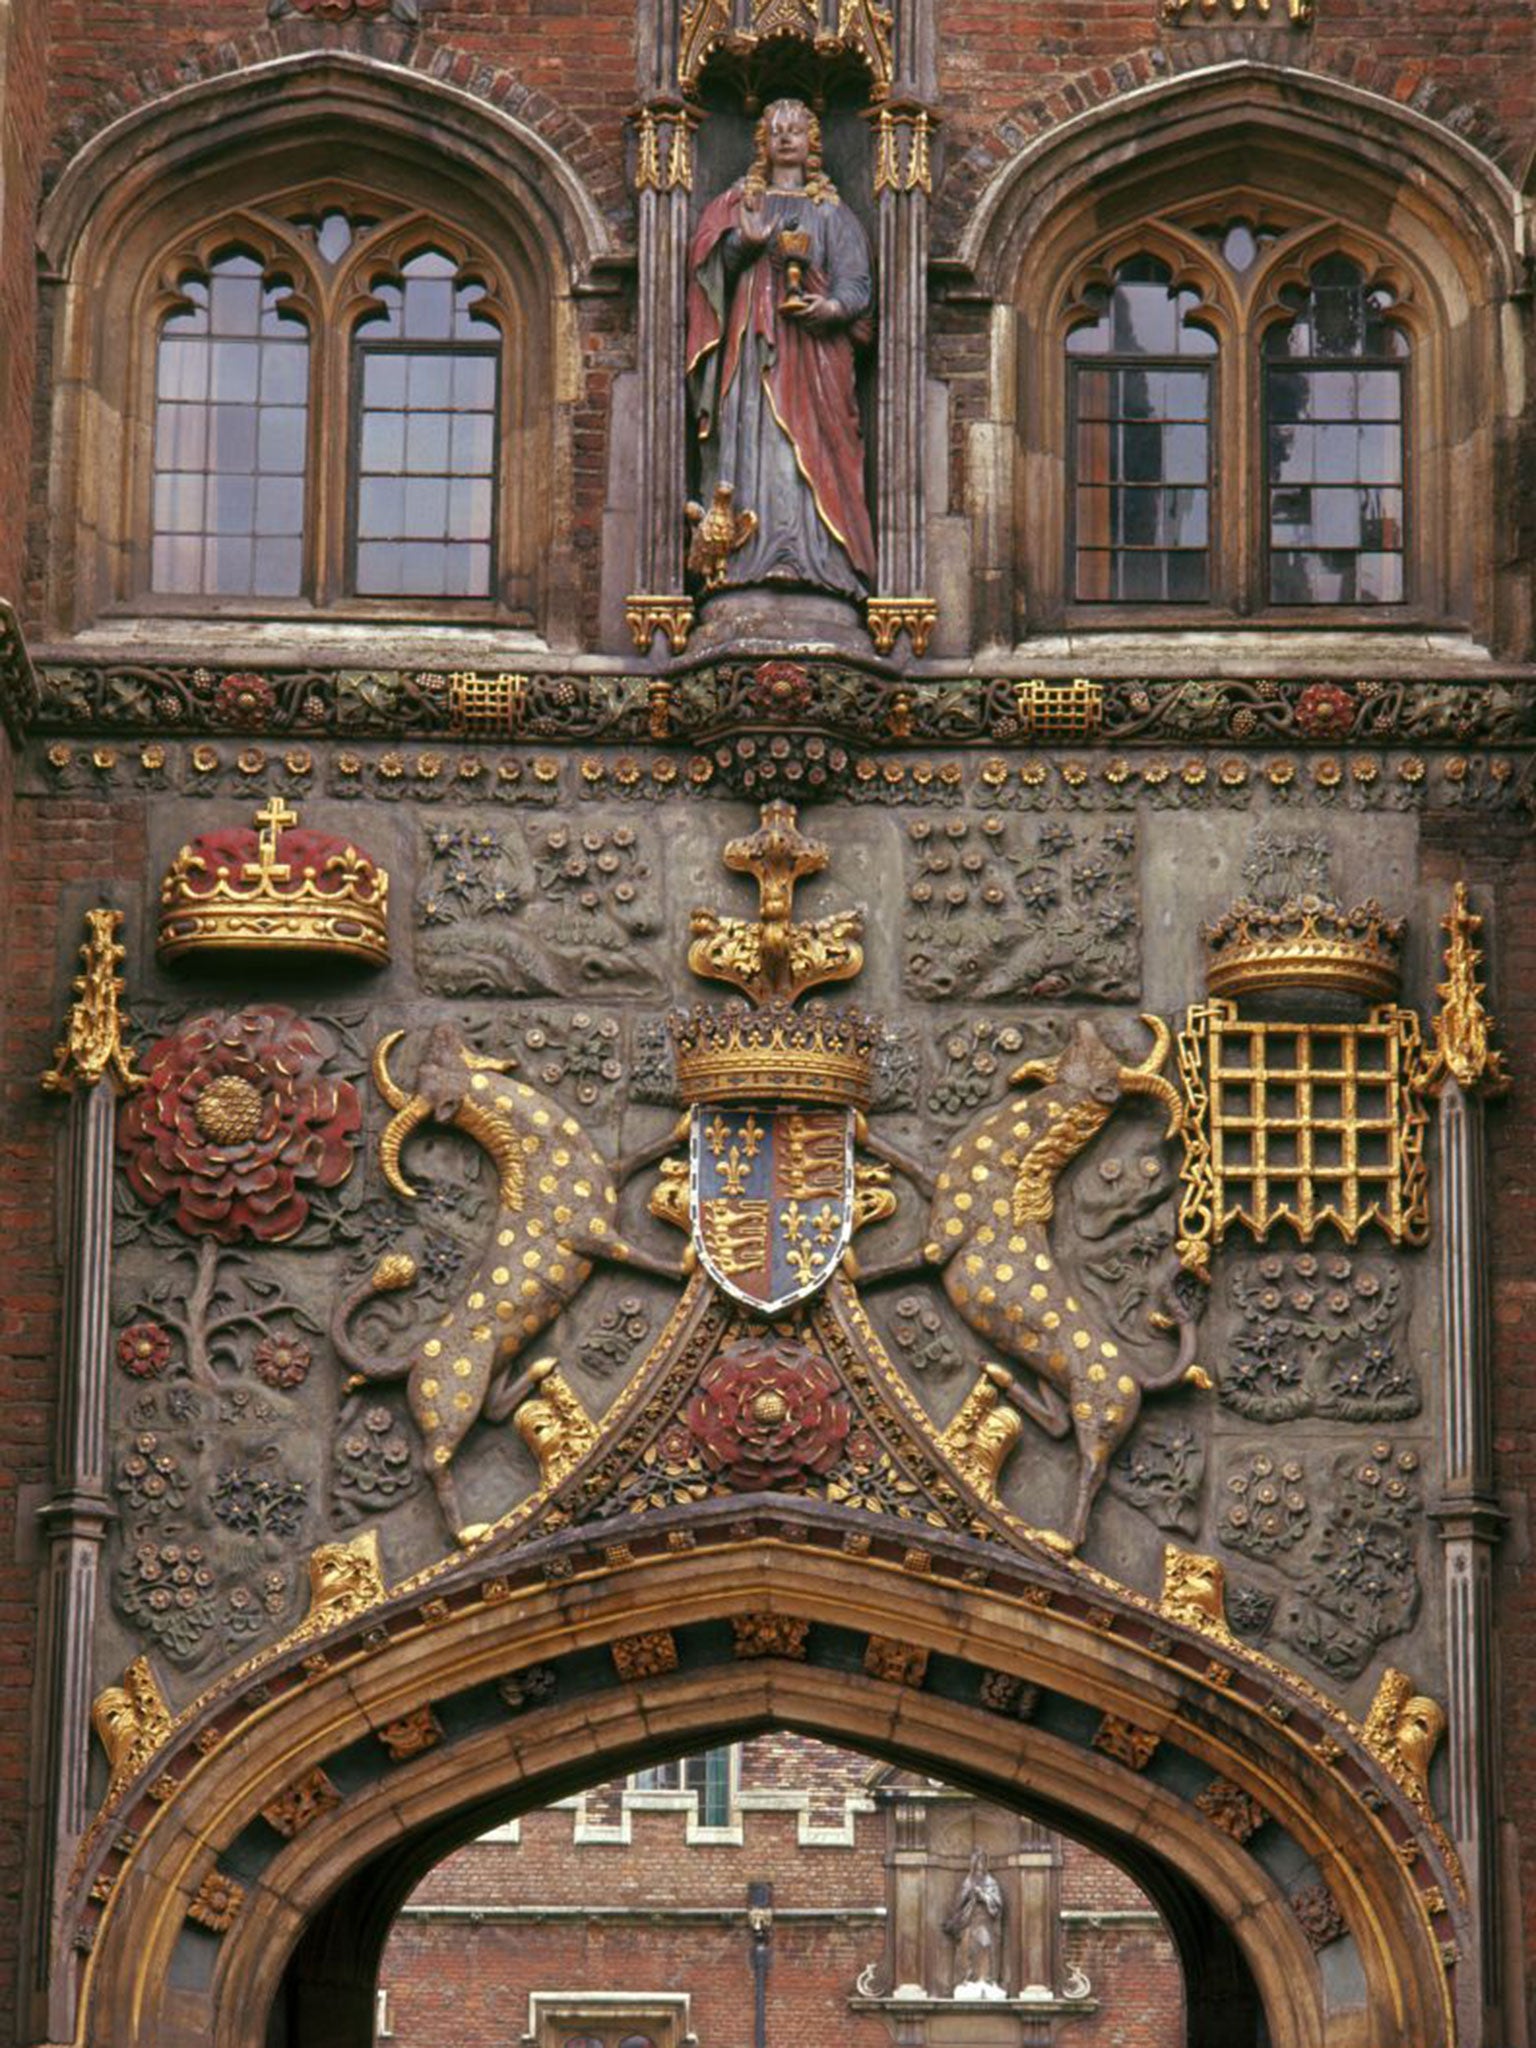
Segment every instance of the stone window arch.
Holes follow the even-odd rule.
[[[1162,84],[1059,124],[1005,161],[967,216],[943,271],[958,306],[991,303],[988,390],[970,403],[966,457],[975,505],[968,541],[979,640],[1004,646],[1058,631],[1226,630],[1249,622],[1315,631],[1406,628],[1461,634],[1494,650],[1524,647],[1530,626],[1530,566],[1494,553],[1495,501],[1515,489],[1526,378],[1523,338],[1507,307],[1519,287],[1515,190],[1495,164],[1411,110],[1313,76],[1303,96],[1261,66],[1237,63]],[[1218,348],[1212,435],[1211,597],[1201,604],[1078,602],[1074,586],[1069,332],[1084,316],[1084,290],[1135,257],[1155,257],[1197,289]],[[1335,256],[1357,266],[1401,347],[1403,504],[1401,545],[1353,552],[1400,555],[1400,566],[1366,590],[1340,574],[1302,603],[1271,579],[1263,352],[1270,328],[1294,320],[1311,271]]]
[[[603,288],[614,261],[610,230],[574,172],[531,132],[501,111],[333,54],[281,61],[140,110],[85,149],[63,174],[40,223],[52,368],[47,546],[41,555],[48,629],[115,631],[113,619],[237,618],[253,613],[333,624],[434,619],[526,629],[553,645],[572,644],[578,582],[572,552],[575,418],[582,397],[576,295]],[[164,344],[255,368],[257,389],[243,391],[252,415],[264,410],[260,377],[279,361],[279,335],[195,332],[198,319],[249,295],[254,283],[270,298],[259,315],[283,336],[292,378],[300,329],[309,360],[302,421],[220,418],[232,438],[209,469],[211,418],[162,414],[162,404],[192,405],[159,389]],[[303,472],[254,463],[247,444],[265,425],[269,441],[303,434]],[[408,331],[443,285],[452,301],[443,333]],[[379,396],[413,362],[419,366],[421,402]],[[391,471],[386,443],[399,441],[401,467]]]

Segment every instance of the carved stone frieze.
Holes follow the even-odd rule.
[[[1521,683],[1378,681],[1350,685],[1235,680],[1187,681],[1116,679],[1085,686],[1096,693],[1096,724],[1046,733],[1054,745],[1263,744],[1471,749],[1525,742],[1536,735],[1536,708]],[[452,733],[452,672],[277,667],[235,673],[176,663],[99,664],[45,661],[36,664],[37,707],[24,689],[11,694],[28,726],[50,731],[152,730],[158,735],[240,732],[352,739]],[[839,662],[805,661],[809,693],[800,709],[811,723],[872,741],[891,735],[890,699],[901,690],[911,699],[910,738],[914,742],[1030,739],[1045,690],[1073,691],[1073,684],[1024,684],[1008,679],[893,679]],[[521,731],[549,740],[634,739],[648,733],[648,677],[528,670]],[[677,725],[682,737],[747,719],[762,709],[749,699],[759,661],[705,663],[682,678]]]
[[[187,1910],[186,1918],[213,1933],[223,1935],[233,1926],[245,1902],[246,1888],[237,1880],[218,1870],[213,1870],[206,1875]]]
[[[781,1657],[794,1661],[804,1661],[806,1654],[806,1640],[809,1624],[805,1619],[773,1613],[753,1613],[732,1617],[735,1654],[740,1659]]]
[[[1239,1843],[1246,1843],[1264,1823],[1267,1817],[1263,1808],[1251,1795],[1229,1780],[1217,1778],[1207,1785],[1196,1798],[1195,1805],[1219,1828]]]
[[[524,1668],[498,1681],[498,1690],[510,1713],[520,1713],[553,1697],[557,1689],[558,1675],[553,1666],[536,1664]]]
[[[1417,1538],[1423,1510],[1419,1453],[1383,1439],[1334,1460],[1331,1509],[1322,1519],[1295,1594],[1279,1621],[1278,1632],[1313,1663],[1337,1679],[1350,1679],[1363,1670],[1381,1644],[1413,1627],[1422,1600]]]
[[[1155,1754],[1161,1741],[1157,1733],[1138,1726],[1118,1716],[1106,1714],[1101,1719],[1092,1739],[1092,1746],[1104,1754],[1136,1771],[1145,1769]]]
[[[1409,1354],[1401,1271],[1387,1260],[1343,1247],[1330,1251],[1269,1252],[1257,1259],[1238,1259],[1228,1267],[1228,1293],[1237,1321],[1218,1375],[1222,1403],[1253,1420],[1280,1422],[1315,1414],[1356,1422],[1398,1421],[1418,1413],[1421,1403],[1420,1379]]]
[[[494,826],[458,818],[436,820],[424,831],[422,877],[417,891],[418,963],[424,986],[449,995],[661,995],[662,982],[639,942],[657,929],[657,899],[643,836],[629,825],[580,830],[564,822],[525,827],[508,821]]]
[[[1061,821],[1025,827],[997,812],[977,818],[916,816],[909,825],[905,977],[910,994],[930,999],[1021,997],[1041,1001],[1089,997],[1130,1001],[1140,989],[1139,918],[1135,878],[1135,831],[1129,821],[1113,823],[1094,833]]]
[[[1305,1539],[1313,1523],[1305,1463],[1299,1458],[1281,1458],[1267,1450],[1258,1450],[1230,1461],[1222,1479],[1219,1533],[1225,1546],[1269,1561],[1283,1557]]]
[[[440,1745],[443,1739],[443,1728],[430,1707],[424,1706],[377,1728],[378,1738],[394,1762],[407,1761]]]
[[[1311,1946],[1316,1950],[1320,1950],[1343,1938],[1348,1932],[1348,1926],[1338,1902],[1327,1885],[1320,1881],[1298,1889],[1291,1896],[1291,1906]]]
[[[1110,1464],[1108,1490],[1142,1510],[1157,1527],[1191,1537],[1198,1533],[1206,1454],[1195,1429],[1187,1425],[1152,1426],[1144,1424]]]
[[[990,1671],[983,1675],[979,1691],[980,1704],[991,1712],[1026,1721],[1033,1717],[1039,1698],[1039,1688],[1010,1673]]]
[[[913,1687],[921,1686],[926,1675],[929,1658],[927,1649],[899,1639],[871,1635],[867,1643],[864,1656],[864,1669],[869,1676],[888,1682]]]

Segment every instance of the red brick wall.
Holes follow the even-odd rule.
[[[34,223],[40,165],[48,130],[47,53],[42,0],[16,0],[0,17],[0,96],[4,117],[0,124],[0,413],[0,595],[13,598],[20,593],[24,560],[26,508],[29,494],[28,458],[35,355],[36,295]],[[0,907],[5,884],[0,881]]]
[[[1490,1200],[1493,1219],[1494,1351],[1498,1391],[1495,1450],[1500,1493],[1513,1518],[1499,1564],[1500,1652],[1504,1683],[1503,1737],[1505,1813],[1520,1830],[1519,1908],[1523,1915],[1530,2025],[1536,2028],[1536,1980],[1529,1959],[1536,1955],[1536,1748],[1530,1736],[1536,1717],[1536,1575],[1532,1569],[1529,1505],[1536,1483],[1536,1165],[1531,1143],[1533,1090],[1536,1085],[1536,868],[1528,848],[1508,880],[1495,933],[1493,998],[1516,1087],[1508,1101],[1490,1112]]]

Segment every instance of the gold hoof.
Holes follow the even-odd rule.
[[[464,1525],[456,1533],[456,1540],[462,1547],[469,1547],[486,1539],[491,1533],[492,1524],[481,1522]]]

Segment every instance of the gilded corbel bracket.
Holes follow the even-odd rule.
[[[134,1053],[123,1037],[130,1018],[119,1006],[125,985],[117,971],[126,957],[125,948],[116,940],[124,915],[116,910],[101,908],[86,912],[87,938],[80,948],[83,971],[73,982],[77,997],[66,1021],[64,1037],[55,1048],[54,1065],[41,1078],[41,1086],[49,1093],[72,1093],[77,1083],[92,1089],[108,1074],[122,1093],[144,1085],[144,1078],[134,1070]]]
[[[637,145],[635,183],[637,191],[692,191],[694,182],[694,159],[693,136],[700,117],[691,109],[673,100],[644,104],[634,111]]]
[[[898,194],[917,191],[932,194],[931,143],[937,121],[931,109],[916,101],[890,101],[871,112],[876,137],[874,188],[877,196],[887,191]]]

